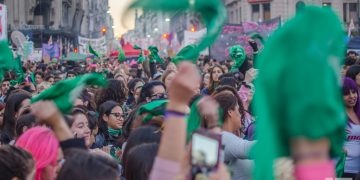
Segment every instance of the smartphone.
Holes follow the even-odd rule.
[[[212,171],[217,168],[220,162],[221,144],[221,135],[219,134],[215,134],[205,130],[206,129],[201,129],[193,133],[191,141],[191,161],[192,167],[199,170],[194,170],[197,171],[201,170],[201,172],[206,174]]]

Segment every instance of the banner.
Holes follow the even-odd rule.
[[[257,33],[261,35],[265,39],[267,39],[273,31],[280,27],[281,23],[281,17],[276,18],[259,23],[251,22],[247,22],[240,24],[227,24],[223,26],[222,32],[217,39],[210,49],[210,56],[220,61],[225,61],[228,57],[228,48],[234,45],[241,45],[245,49],[247,54],[251,54],[254,52],[248,42],[249,39],[252,34]],[[262,45],[260,41],[256,40],[258,44],[259,49],[261,49]]]
[[[79,35],[78,39],[79,45],[79,53],[84,54],[90,54],[89,52],[88,45],[89,47],[89,43],[93,49],[101,54],[106,54],[107,52],[108,46],[107,46],[105,37],[98,38],[96,39],[92,39],[81,37]]]
[[[8,39],[7,38],[7,9],[5,5],[1,4],[0,5],[0,40]]]
[[[49,62],[54,58],[59,58],[60,56],[60,49],[58,44],[57,43],[49,44],[44,44],[46,43],[42,44],[42,58],[43,58],[45,62]]]
[[[183,47],[184,47],[191,44],[197,44],[202,38],[206,33],[208,31],[205,29],[204,29],[197,31],[193,32],[189,31],[184,31],[184,40]],[[200,54],[204,55],[208,55],[209,53],[208,48],[205,49],[205,50],[200,53]]]

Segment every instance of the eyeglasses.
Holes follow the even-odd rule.
[[[125,119],[125,115],[120,113],[110,113],[110,115],[112,115],[117,118],[120,118]]]
[[[169,98],[167,97],[169,96],[165,93],[157,93],[159,94],[155,94],[151,96],[152,101],[157,100],[161,100]]]

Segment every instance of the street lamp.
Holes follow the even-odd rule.
[[[157,32],[158,30],[158,28],[154,28],[154,31]]]
[[[170,19],[168,18],[165,19],[166,22],[170,22]]]
[[[148,35],[146,36],[149,38],[152,36]]]

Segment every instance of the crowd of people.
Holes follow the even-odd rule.
[[[97,59],[93,61],[60,61],[47,63],[26,61],[22,63],[22,69],[25,75],[20,82],[15,80],[19,78],[14,71],[5,72],[1,84],[0,111],[0,179],[31,179],[42,180],[62,179],[111,180],[116,179],[137,180],[204,179],[221,180],[239,180],[252,179],[255,166],[251,150],[257,143],[256,118],[253,108],[253,97],[256,92],[254,82],[261,70],[254,67],[257,59],[257,55],[247,55],[243,63],[233,71],[234,60],[217,60],[201,55],[195,65],[188,62],[176,64],[169,58],[164,58],[164,63],[153,61],[146,61],[140,64],[131,61],[119,62],[117,58]],[[359,179],[360,167],[360,60],[357,53],[351,51],[344,57],[345,61],[342,71],[343,87],[342,91],[344,108],[347,116],[346,131],[346,138],[344,146],[344,165],[339,176]],[[221,150],[223,155],[216,169],[208,173],[193,171],[190,159],[189,134],[187,134],[194,109],[198,109],[200,118],[198,127],[221,136]],[[82,90],[79,96],[74,99],[70,112],[64,114],[53,101],[48,100],[32,102],[33,98],[46,91],[62,80],[70,80],[88,73],[100,73],[107,79],[107,87],[88,86]],[[276,179],[301,179],[294,171],[299,172],[294,166],[298,159],[283,158],[277,161],[274,174]],[[248,40],[255,53],[261,53],[254,41]],[[332,162],[342,164],[338,158],[333,158]],[[317,159],[316,154],[312,154],[312,158]],[[266,154],[268,150],[264,149],[262,153]]]

